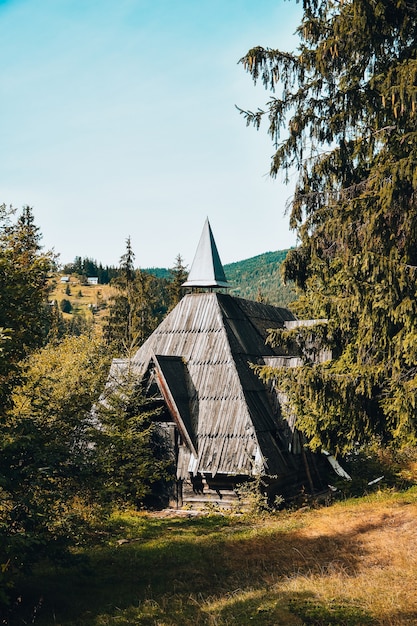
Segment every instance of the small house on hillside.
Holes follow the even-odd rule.
[[[304,449],[301,434],[294,428],[294,419],[285,406],[285,397],[270,386],[265,385],[253,371],[251,364],[270,364],[284,367],[296,364],[297,358],[265,343],[269,329],[299,323],[289,310],[243,299],[218,291],[229,287],[208,220],[205,224],[189,276],[183,286],[191,289],[138,350],[129,364],[130,371],[163,406],[163,426],[169,433],[176,464],[176,503],[211,500],[220,503],[233,497],[235,487],[243,481],[255,476],[263,476],[272,494],[290,495],[303,487],[321,487],[316,460]],[[114,360],[110,376],[117,379],[127,364],[122,360]]]

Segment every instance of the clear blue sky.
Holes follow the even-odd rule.
[[[44,248],[54,248],[63,262],[72,261],[75,255],[88,256],[107,264],[117,264],[130,235],[138,267],[172,266],[179,252],[190,267],[204,222],[209,217],[223,264],[241,260],[266,251],[283,249],[295,244],[295,234],[289,231],[285,205],[294,188],[267,177],[273,146],[264,129],[258,132],[246,126],[234,105],[253,110],[267,102],[268,94],[260,84],[256,88],[238,61],[254,45],[293,49],[297,43],[293,34],[301,16],[301,6],[293,0],[45,0],[0,0],[0,201],[20,208],[29,203],[42,232]]]

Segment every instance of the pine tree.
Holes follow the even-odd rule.
[[[300,291],[298,314],[329,320],[316,329],[316,340],[333,350],[333,361],[315,365],[307,348],[312,331],[299,331],[296,337],[284,333],[279,340],[297,340],[305,365],[298,369],[272,373],[287,392],[297,412],[299,426],[307,433],[313,447],[322,445],[335,451],[345,452],[357,444],[377,438],[379,442],[397,445],[416,441],[417,364],[417,11],[415,3],[404,0],[303,0],[303,19],[297,30],[301,42],[295,54],[258,47],[249,51],[241,61],[248,72],[272,91],[281,89],[280,98],[273,94],[264,110],[244,113],[247,123],[259,127],[265,117],[269,120],[268,131],[277,146],[271,162],[271,175],[296,169],[299,175],[291,210],[290,225],[297,230],[301,246],[289,252],[285,264],[285,277],[294,280]],[[271,340],[278,341],[277,332]]]
[[[81,256],[76,256],[74,260],[73,267],[73,272],[78,273],[76,274],[81,275],[83,271],[82,260]]]
[[[188,271],[180,254],[178,254],[175,260],[175,265],[169,270],[170,276],[170,280],[168,285],[168,289],[170,298],[170,309],[173,309],[179,302],[184,294],[184,289],[182,285],[187,279],[188,275]]]
[[[35,224],[32,209],[25,206],[16,222],[11,222],[15,211],[2,205],[0,209],[0,327],[7,330],[9,338],[5,344],[0,377],[0,407],[4,406],[12,385],[13,373],[17,371],[17,363],[32,351],[46,342],[52,321],[50,308],[47,303],[48,289],[48,275],[53,265],[53,254],[43,253],[40,245],[41,235],[39,229]]]
[[[127,289],[131,285],[133,281],[135,276],[135,272],[134,263],[135,255],[132,248],[130,235],[126,240],[126,249],[125,253],[121,256],[119,265],[120,271],[119,283],[123,284]]]
[[[157,326],[160,321],[161,317],[159,313],[159,305],[157,297],[157,279],[149,273],[137,270],[133,286],[132,321],[132,331],[133,345],[137,348],[146,340]]]
[[[158,280],[153,276],[140,270],[134,270],[134,255],[129,237],[126,241],[126,252],[121,256],[119,276],[113,282],[119,291],[112,299],[108,317],[104,329],[104,337],[106,342],[116,354],[129,355],[142,344],[156,327],[162,317],[157,296]]]

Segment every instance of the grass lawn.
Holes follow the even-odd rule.
[[[212,514],[197,516],[168,516],[139,513],[124,513],[113,517],[105,535],[92,545],[76,552],[77,559],[70,567],[58,568],[45,564],[23,581],[21,589],[24,619],[15,612],[15,624],[31,623],[28,609],[43,599],[34,623],[41,625],[124,625],[137,624],[153,626],[192,625],[258,625],[356,625],[377,624],[393,626],[417,624],[417,597],[415,591],[417,571],[417,487],[402,493],[383,492],[323,508],[273,514],[262,517],[224,516]]]

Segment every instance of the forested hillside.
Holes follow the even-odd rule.
[[[281,265],[287,254],[287,250],[282,251],[268,252],[239,262],[228,264],[224,266],[226,276],[232,286],[230,293],[237,296],[252,300],[261,300],[267,303],[279,306],[288,306],[289,303],[295,300],[295,291],[291,284],[284,284],[281,273]]]
[[[281,265],[287,255],[288,249],[274,252],[268,252],[240,261],[224,265],[224,270],[227,278],[231,285],[230,294],[236,296],[252,300],[261,300],[267,303],[278,306],[287,306],[295,300],[295,291],[291,283],[284,284],[281,273]],[[164,268],[149,268],[145,270],[158,278],[167,279],[169,275],[169,270]]]

